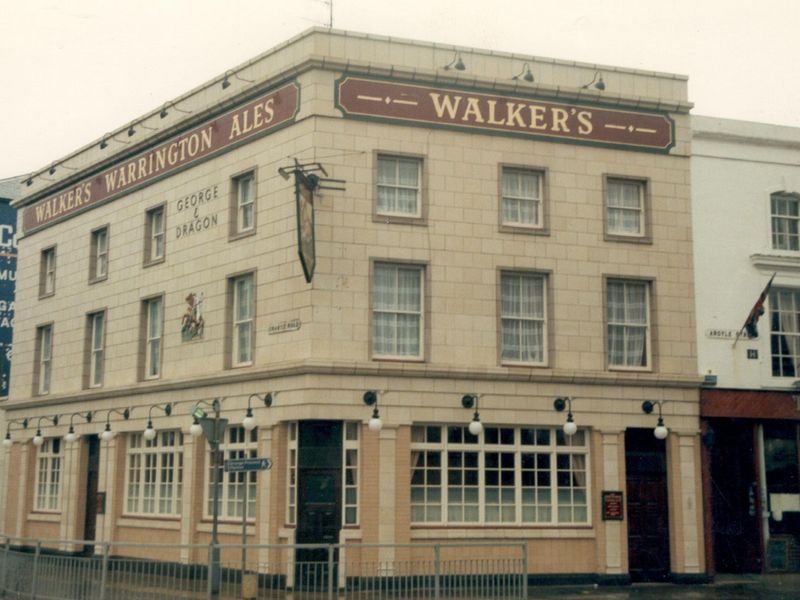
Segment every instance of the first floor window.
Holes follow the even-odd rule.
[[[145,347],[145,369],[144,373],[145,379],[154,379],[160,377],[163,320],[163,301],[161,297],[148,299],[144,303],[144,311],[146,320],[145,327],[146,334]]]
[[[789,377],[796,378],[800,372],[800,289],[773,288],[769,294],[772,368],[772,375],[778,377]]]
[[[234,233],[240,234],[253,230],[255,225],[255,217],[254,210],[255,206],[254,189],[254,176],[252,172],[234,179],[234,188],[236,212],[235,221],[236,225]]]
[[[40,266],[39,295],[41,297],[51,295],[55,293],[56,261],[56,247],[45,248],[41,253]]]
[[[649,283],[641,281],[621,280],[609,280],[607,286],[607,329],[608,363],[610,367],[635,368],[648,368],[650,362]]]
[[[542,174],[534,171],[510,168],[502,168],[502,221],[504,225],[537,228],[542,227]]]
[[[90,263],[90,272],[89,277],[90,281],[102,279],[108,276],[108,227],[102,227],[92,232],[90,246],[91,250]]]
[[[377,206],[376,214],[395,215],[407,217],[420,217],[420,207],[421,171],[422,161],[417,158],[390,156],[383,155],[378,157]]]
[[[772,245],[775,250],[800,251],[800,196],[787,194],[772,194],[771,201]]]
[[[223,468],[224,461],[230,459],[253,458],[257,457],[257,428],[248,432],[241,427],[230,427],[226,430],[224,440],[219,446],[221,461],[216,467],[219,479],[219,510],[218,515],[223,518],[236,518],[241,519],[247,502],[247,520],[255,520],[257,484],[256,471],[240,472],[225,472]],[[213,488],[214,472],[213,456],[210,450],[207,455],[208,465],[206,516],[213,517],[214,492]]]
[[[145,265],[162,261],[165,257],[165,207],[162,205],[152,208],[146,212],[145,233],[145,252],[144,261]]]
[[[96,387],[102,385],[103,381],[104,361],[105,323],[105,312],[98,312],[88,315],[89,341],[89,387]]]
[[[132,434],[127,452],[126,507],[125,512],[129,514],[152,515],[181,515],[183,468],[183,435],[179,430],[157,431],[154,440],[146,440],[142,434]]]
[[[462,426],[416,425],[412,427],[411,460],[411,523],[474,524],[569,524],[589,522],[588,447],[586,431],[580,430],[572,436],[566,436],[560,428],[538,427],[486,427],[482,440]]]
[[[608,178],[607,183],[607,232],[612,235],[631,236],[641,236],[645,234],[644,223],[644,183],[640,181]]]
[[[49,394],[51,383],[52,355],[52,325],[45,325],[37,328],[37,338],[36,342],[38,347],[37,356],[37,374],[36,392],[39,394]]]
[[[232,365],[237,366],[251,364],[253,359],[254,326],[255,302],[254,277],[252,273],[236,277],[231,280],[232,290],[232,341]]]
[[[36,510],[45,511],[58,511],[60,507],[61,459],[61,438],[49,438],[44,440],[42,445],[38,447],[37,460],[36,481],[34,506]]]
[[[422,357],[423,295],[423,267],[412,265],[379,264],[374,266],[373,295],[373,355],[384,357]]]
[[[546,334],[545,277],[537,274],[504,272],[501,276],[501,315],[502,343],[501,356],[503,361],[539,364],[545,363]]]

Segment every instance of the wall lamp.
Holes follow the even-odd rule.
[[[107,141],[110,136],[106,135],[101,140],[101,142],[99,146],[100,149],[104,149],[108,147],[108,143]]]
[[[470,409],[474,408],[473,420],[469,423],[468,428],[469,432],[474,436],[478,436],[482,433],[484,428],[481,422],[478,407],[478,402],[481,395],[479,394],[467,394],[462,396],[461,402],[463,407],[466,409]]]
[[[76,416],[84,420],[85,422],[90,423],[93,416],[91,412],[84,413],[73,413],[70,417],[70,422],[68,432],[64,438],[67,443],[72,443],[76,441],[78,437],[74,429],[74,419]]]
[[[203,433],[203,429],[199,419],[207,418],[207,413],[200,407],[205,406],[211,408],[218,420],[221,408],[220,399],[216,398],[210,402],[203,400],[198,401],[194,406],[192,412],[193,422],[190,428],[190,435],[193,437],[198,437]]]
[[[530,68],[528,63],[525,63],[522,69],[518,74],[513,76],[512,79],[517,80],[522,79],[530,83],[534,82],[535,78]]]
[[[136,131],[133,125],[132,125],[128,128],[127,133],[127,135],[130,137],[134,135]]]
[[[598,90],[602,91],[605,90],[605,84],[603,80],[602,75],[599,71],[596,71],[592,80],[588,83],[582,86],[581,85],[581,89],[587,89],[592,86]]]
[[[563,426],[564,433],[568,436],[574,435],[577,431],[577,426],[574,420],[571,405],[572,397],[559,397],[554,400],[554,409],[559,412],[563,412],[566,407],[568,411],[567,419]]]
[[[668,435],[668,430],[664,423],[662,413],[662,400],[651,401],[647,400],[642,403],[642,409],[644,413],[651,414],[655,406],[658,406],[658,419],[656,427],[654,429],[654,436],[660,440],[664,440]]]
[[[258,425],[253,415],[251,404],[252,399],[256,399],[263,402],[264,406],[268,408],[272,406],[273,398],[273,394],[269,392],[262,396],[258,394],[251,394],[248,398],[248,404],[245,418],[243,419],[242,426],[247,431],[251,431]]]
[[[41,424],[42,420],[48,421],[54,425],[54,426],[58,425],[59,419],[58,415],[52,416],[54,417],[42,416],[38,417],[37,424],[37,430],[35,435],[32,441],[34,445],[38,447],[43,445],[44,439],[41,430]]]
[[[373,412],[368,424],[369,429],[376,432],[381,430],[382,426],[382,422],[380,416],[378,406],[378,391],[368,390],[363,395],[363,401],[365,405],[373,407]]]
[[[190,114],[192,111],[182,109],[176,106],[174,102],[168,100],[163,106],[159,114],[160,118],[163,119],[167,117],[169,113],[167,108],[170,107],[179,112],[187,114]]]
[[[230,70],[225,72],[224,78],[222,84],[221,84],[223,89],[227,89],[231,84],[229,80],[229,74],[231,74],[238,80],[250,83],[254,83],[254,80],[245,79],[239,76],[238,73],[232,70]]]
[[[26,186],[31,186],[33,182],[33,177],[31,176],[30,175],[26,181]]]
[[[157,409],[163,412],[166,416],[170,416],[172,412],[172,405],[169,403],[162,405],[157,404],[151,405],[148,409],[148,418],[147,425],[143,433],[144,438],[147,440],[153,440],[156,436],[156,431],[152,424],[152,413],[153,409]]]
[[[460,51],[455,51],[453,59],[449,63],[443,67],[444,70],[448,70],[452,69],[460,71],[465,71],[465,65],[460,55]]]
[[[9,448],[13,445],[13,441],[11,438],[10,432],[12,424],[22,425],[21,426],[22,429],[27,429],[29,422],[28,418],[9,420],[7,424],[7,432],[5,437],[3,441],[3,445],[7,448]]]
[[[110,423],[110,417],[112,413],[118,414],[122,416],[124,420],[128,420],[130,416],[131,410],[130,408],[126,408],[122,410],[114,409],[109,409],[107,413],[106,425],[104,430],[99,437],[104,441],[110,441],[115,436],[115,432],[112,431]]]

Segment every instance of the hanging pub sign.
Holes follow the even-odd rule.
[[[297,222],[298,252],[306,281],[310,283],[313,277],[316,263],[315,240],[314,199],[314,191],[318,185],[320,179],[314,174],[307,174],[300,170],[295,170],[295,187]]]
[[[532,139],[580,143],[617,148],[666,153],[674,146],[674,123],[667,113],[646,109],[629,110],[603,107],[589,102],[571,103],[536,97],[490,93],[479,93],[465,89],[396,82],[348,75],[338,80],[335,85],[336,104],[346,117],[460,130],[473,133],[504,134]]]
[[[23,209],[23,229],[26,234],[150,184],[164,177],[292,123],[299,109],[299,85],[294,81],[273,90],[264,93],[240,106],[128,158],[123,159],[114,165],[34,202]]]

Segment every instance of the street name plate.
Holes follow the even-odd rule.
[[[229,459],[224,461],[224,472],[239,472],[265,470],[271,469],[272,463],[271,458],[245,458],[241,459]]]

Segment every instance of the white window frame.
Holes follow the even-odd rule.
[[[106,226],[94,230],[91,235],[92,263],[92,267],[91,280],[100,280],[106,278],[108,274],[108,256],[109,228]]]
[[[611,176],[606,177],[606,196],[605,200],[606,220],[606,233],[611,236],[615,236],[631,238],[644,238],[646,235],[646,227],[645,194],[646,182],[642,180]],[[617,186],[622,187],[635,187],[638,193],[638,207],[634,208],[620,205],[611,205],[613,195],[615,199],[619,196],[612,194],[612,189],[617,189]],[[612,228],[612,222],[611,215],[612,211],[616,211],[622,214],[635,214],[638,218],[638,229],[635,231],[629,231],[622,228]]]
[[[629,370],[646,371],[652,369],[652,342],[651,283],[646,280],[619,278],[609,278],[606,282],[606,347],[608,368],[614,370]],[[627,318],[629,310],[627,299],[627,292],[629,285],[644,288],[645,310],[645,323],[634,322]],[[644,356],[646,365],[628,364],[629,359],[627,345],[629,330],[640,330],[644,329],[644,340],[645,348]],[[622,320],[612,320],[610,313],[611,285],[623,285],[624,311],[626,315]],[[623,338],[623,361],[619,363],[612,363],[611,341],[612,337],[611,329],[617,327],[621,327]]]
[[[769,293],[770,335],[771,374],[775,378],[798,378],[800,374],[800,320],[797,316],[800,311],[800,288],[781,288],[773,287]],[[771,349],[779,347],[779,351],[777,354]],[[790,364],[785,366],[787,359]]]
[[[424,265],[383,262],[375,262],[373,266],[372,297],[372,349],[373,357],[406,360],[420,360],[424,358],[425,336],[425,269]],[[400,308],[398,300],[400,293],[400,272],[415,272],[419,282],[418,310]],[[403,317],[417,318],[417,326],[418,345],[416,353],[410,350],[405,352],[398,349],[399,333],[401,329],[398,321]],[[394,283],[392,291],[394,298],[394,306],[390,306],[378,308],[377,288],[378,274],[382,270],[389,271],[393,277]],[[378,325],[378,317],[383,315],[394,316],[394,324],[392,328],[392,340],[393,351],[382,351],[377,339]]]
[[[354,526],[359,524],[359,502],[360,490],[359,486],[360,468],[360,443],[361,423],[354,421],[344,421],[343,426],[342,483],[342,525],[347,526]]]
[[[286,522],[289,526],[296,524],[296,517],[298,486],[298,422],[291,422],[286,424],[288,429],[287,442],[287,468],[286,481],[287,491]]]
[[[61,469],[62,465],[61,454],[63,443],[60,438],[45,438],[41,446],[37,448],[35,493],[34,502],[34,510],[38,512],[60,512],[61,506]]]
[[[231,345],[231,364],[235,367],[253,365],[255,330],[255,278],[253,273],[248,273],[231,278],[232,294],[231,318],[232,322],[231,332],[232,336]],[[242,310],[240,299],[243,290],[242,285],[249,286],[249,302],[247,302],[246,310]]]
[[[124,514],[143,516],[180,516],[182,511],[184,434],[178,430],[164,430],[156,432],[156,437],[152,440],[145,439],[142,433],[130,434],[126,459],[125,500]]]
[[[783,193],[775,193],[770,196],[770,214],[772,249],[778,251],[795,253],[800,252],[800,198],[797,194]],[[776,211],[776,204],[781,202],[794,204],[798,213],[797,216],[789,214],[780,213]],[[779,230],[784,228],[784,232]],[[779,224],[783,224],[782,228]]]
[[[376,215],[419,219],[422,214],[422,175],[423,163],[422,158],[409,156],[386,154],[378,154],[377,159],[376,188],[377,196],[375,202]],[[416,168],[416,181],[413,185],[401,184],[399,175],[401,164],[413,164]],[[413,190],[415,199],[413,211],[398,210],[398,193],[404,191]],[[388,181],[381,181],[382,164],[393,165],[394,178]],[[392,194],[394,210],[382,206],[381,200],[383,191]]]
[[[540,230],[544,228],[543,194],[543,185],[544,173],[538,170],[507,166],[501,166],[501,222],[504,227],[523,228],[534,230]],[[523,194],[522,187],[519,183],[523,177],[536,177],[536,191],[534,195]],[[533,220],[529,222],[521,218],[522,213],[521,208],[523,204],[532,205]],[[509,191],[507,184],[513,178],[516,183],[514,191]],[[517,219],[507,218],[510,212],[516,212]],[[515,210],[511,211],[512,206]]]
[[[257,503],[257,471],[225,472],[223,468],[225,460],[257,457],[258,427],[248,432],[241,426],[229,427],[225,431],[224,440],[218,445],[222,460],[217,467],[219,471],[219,519],[241,521],[245,483],[248,496],[247,522],[255,522]],[[211,449],[207,447],[206,456],[206,479],[204,487],[204,518],[213,519],[213,469]]]
[[[158,296],[144,300],[145,328],[145,344],[144,379],[158,379],[161,375],[161,369],[163,346],[163,297]],[[155,314],[153,312],[154,307],[156,307]]]
[[[50,296],[55,293],[56,263],[56,247],[52,246],[41,251],[41,274],[40,297]]]
[[[88,377],[88,385],[90,388],[103,386],[104,372],[105,344],[106,314],[105,310],[88,314],[89,328],[88,358],[89,362]]]
[[[241,234],[250,232],[255,229],[255,177],[253,171],[234,178],[234,186],[236,198],[236,233]],[[246,223],[246,216],[249,210],[249,224]]]
[[[542,366],[546,365],[548,361],[547,277],[545,274],[530,272],[505,270],[500,272],[500,356],[502,364],[520,364]],[[541,293],[538,303],[541,307],[541,314],[536,314],[527,311],[523,313],[523,300],[522,296],[525,280],[539,283],[541,287]],[[525,359],[524,355],[530,356],[537,354],[536,349],[523,348],[524,332],[526,325],[538,325],[541,329],[541,347],[538,352],[539,358]],[[520,297],[516,300],[519,311],[514,315],[507,310],[507,303],[504,294],[506,287],[506,282],[513,279],[520,281],[515,291],[519,291]],[[505,333],[507,325],[516,325],[520,351],[517,357],[506,356],[507,349]]]
[[[530,526],[555,527],[591,525],[591,471],[589,431],[581,428],[574,436],[566,436],[560,427],[529,427],[497,426],[487,427],[480,437],[471,436],[463,425],[436,425],[412,424],[410,507],[412,524],[459,526]],[[513,460],[501,468],[494,467],[491,459],[497,455],[510,456]],[[547,464],[533,468],[523,467],[523,462],[532,458],[535,465],[540,462],[539,455],[547,457]],[[503,470],[511,481],[503,485]],[[497,482],[490,481],[494,471],[498,474]],[[466,465],[464,459],[467,454],[472,464]],[[563,478],[569,480],[566,485],[559,483]],[[487,441],[494,431],[496,435],[492,441]],[[415,464],[415,457],[426,461]],[[568,477],[559,478],[566,470]]]
[[[146,264],[150,264],[159,262],[165,259],[166,251],[166,230],[165,225],[166,209],[165,205],[160,205],[147,210],[146,215],[146,227],[147,241]]]
[[[37,393],[41,395],[49,393],[51,388],[52,366],[53,328],[51,324],[39,326],[37,329],[38,345],[39,349],[38,364],[38,370]]]

